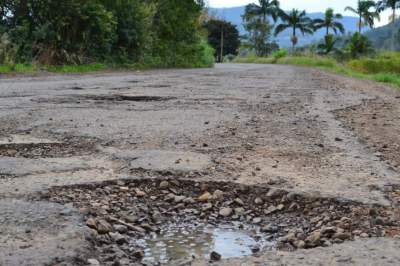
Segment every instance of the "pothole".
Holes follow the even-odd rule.
[[[399,212],[395,208],[367,205],[337,199],[300,195],[282,190],[263,186],[253,186],[224,182],[201,182],[189,180],[174,180],[141,179],[110,182],[69,187],[52,188],[46,197],[55,202],[66,204],[72,204],[85,216],[86,225],[92,229],[92,239],[95,246],[97,259],[104,265],[112,265],[116,262],[133,263],[143,263],[147,265],[156,265],[163,264],[176,265],[175,261],[196,258],[208,260],[248,256],[272,249],[289,251],[306,248],[323,247],[359,238],[390,236],[400,228]]]
[[[137,102],[156,102],[167,101],[176,99],[176,97],[158,96],[136,95],[124,95],[75,95],[64,97],[50,98],[52,99],[44,98],[33,100],[42,103],[55,103],[59,104],[72,103],[78,104],[84,102],[88,102],[92,101],[99,102],[122,102],[126,101]]]
[[[0,156],[12,157],[31,158],[35,159],[38,158],[45,158],[68,157],[75,155],[86,155],[91,153],[94,149],[95,142],[90,140],[84,140],[72,138],[63,140],[62,142],[54,140],[38,138],[28,135],[10,135],[10,136],[0,139]]]
[[[254,227],[243,228],[243,225],[238,223],[235,225],[228,224],[222,225],[198,224],[179,224],[173,223],[165,226],[158,232],[151,233],[144,238],[138,240],[138,246],[142,247],[144,252],[143,262],[152,264],[156,264],[160,263],[165,264],[172,261],[176,261],[191,258],[200,258],[206,260],[210,259],[213,251],[221,256],[221,258],[236,258],[251,255],[260,251],[268,250],[273,248],[274,242],[271,241],[256,228]]]

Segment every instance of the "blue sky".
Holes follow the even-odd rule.
[[[327,8],[331,7],[335,9],[336,11],[346,15],[352,15],[343,11],[346,6],[356,6],[358,0],[281,0],[281,8],[287,10],[293,8],[304,9],[308,12],[319,12],[323,11]],[[210,7],[231,7],[245,5],[249,3],[257,2],[259,1],[245,0],[208,0]],[[390,13],[386,12],[381,14],[381,22],[377,22],[377,25],[387,24]]]

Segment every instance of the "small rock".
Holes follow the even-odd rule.
[[[224,217],[227,217],[231,215],[233,211],[232,208],[222,208],[219,212],[220,215]]]
[[[93,218],[89,218],[88,220],[87,218],[86,224],[87,226],[93,229],[96,229],[97,228],[96,223],[96,222]]]
[[[167,189],[170,185],[168,181],[162,181],[159,186],[161,190],[162,189]]]
[[[262,205],[264,203],[262,199],[258,197],[254,200],[254,203],[258,205]]]
[[[295,242],[294,241],[294,245],[299,249],[304,249],[306,245],[306,244],[303,240],[299,240]]]
[[[261,228],[261,232],[266,233],[274,233],[278,232],[278,227],[276,226],[270,225],[266,225]]]
[[[112,231],[112,227],[107,221],[103,220],[98,220],[100,221],[97,221],[96,225],[96,229],[99,234],[106,234],[111,232]]]
[[[239,198],[237,198],[233,201],[236,203],[242,206],[244,205],[244,202]]]
[[[198,200],[202,202],[209,201],[211,197],[211,194],[209,192],[205,192],[205,193],[201,195],[198,199]]]
[[[321,232],[319,231],[315,231],[312,233],[306,238],[306,242],[311,246],[314,247],[320,244],[321,236]]]
[[[222,257],[220,254],[214,251],[212,253],[211,251],[210,257],[211,261],[220,261]]]
[[[139,189],[137,189],[135,190],[136,196],[141,197],[143,197],[147,195],[146,192],[143,191]]]
[[[126,226],[122,225],[115,224],[117,225],[113,225],[115,231],[116,231],[122,234],[126,233],[128,230],[128,228]]]
[[[351,239],[351,234],[347,233],[337,233],[333,235],[333,239],[339,239],[343,241],[346,240]]]
[[[136,250],[138,251],[133,252],[133,256],[138,259],[143,259],[145,255],[144,251],[140,250]]]
[[[254,217],[256,218],[253,218],[252,222],[255,224],[260,224],[262,222],[262,218],[258,217]]]
[[[110,233],[111,238],[119,245],[122,245],[128,243],[127,239],[122,235],[119,233]]]
[[[367,238],[370,236],[366,233],[361,233],[360,236],[362,238]]]
[[[220,190],[215,190],[217,191],[214,191],[213,195],[213,199],[222,199],[224,196],[224,192]]]
[[[120,191],[124,192],[128,192],[129,191],[129,187],[123,186],[121,188],[120,186]]]
[[[244,214],[245,210],[246,209],[239,207],[241,208],[235,208],[234,210],[236,215],[240,216]]]
[[[186,197],[184,196],[175,196],[174,199],[175,204],[176,203],[180,203],[184,201]]]
[[[202,210],[205,211],[211,210],[213,207],[214,206],[210,203],[207,203],[202,205]]]
[[[96,266],[100,266],[100,262],[98,260],[94,259],[88,259],[87,261],[89,265]]]

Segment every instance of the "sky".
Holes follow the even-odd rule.
[[[352,15],[352,13],[344,12],[345,6],[351,6],[355,7],[358,0],[280,0],[281,5],[281,9],[288,10],[293,8],[304,9],[308,12],[322,12],[330,7],[335,9],[335,11],[344,15]],[[249,3],[257,2],[259,1],[245,0],[208,0],[209,6],[212,7],[229,7],[240,6],[245,5]],[[382,25],[387,24],[390,13],[389,12],[385,12],[381,14],[381,22],[377,22],[377,25]]]

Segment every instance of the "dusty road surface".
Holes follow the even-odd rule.
[[[223,64],[211,69],[149,71],[128,73],[1,78],[0,86],[0,265],[136,265],[144,264],[197,265],[398,265],[400,258],[400,91],[370,82],[341,77],[311,69],[286,66]],[[241,236],[236,227],[250,234],[233,255],[221,246],[230,247],[229,236]],[[217,227],[195,233],[196,225]],[[165,239],[179,231],[181,226],[187,232],[172,238]],[[219,226],[229,226],[229,234],[223,232]],[[219,233],[226,237],[218,240]]]

